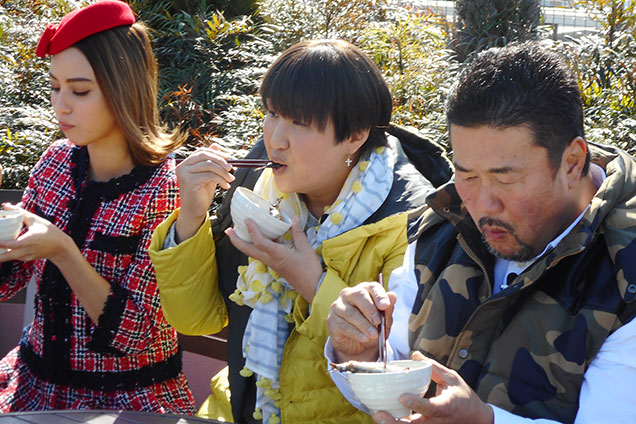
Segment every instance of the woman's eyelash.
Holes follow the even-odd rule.
[[[83,96],[87,95],[90,91],[91,90],[87,90],[81,91],[73,90],[72,93],[77,96]],[[61,88],[60,87],[52,86],[51,85],[50,90],[53,92],[59,92]]]

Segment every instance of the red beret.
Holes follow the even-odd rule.
[[[118,26],[131,25],[137,21],[131,8],[127,3],[117,0],[104,0],[74,11],[66,15],[57,26],[53,24],[48,25],[40,39],[35,52],[37,56],[44,58],[47,54],[54,55],[60,52],[89,36]]]

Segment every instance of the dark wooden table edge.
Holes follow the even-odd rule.
[[[127,420],[123,422],[135,423],[135,417],[146,418],[139,422],[147,423],[149,418],[161,418],[161,422],[168,422],[169,419],[184,420],[188,423],[217,424],[222,423],[221,421],[186,415],[173,414],[169,413],[165,414],[140,411],[118,410],[100,410],[85,409],[81,410],[57,410],[35,411],[27,411],[7,413],[0,413],[0,423],[3,419],[12,418],[21,419],[19,418],[30,419],[43,418],[46,416],[52,416],[63,417],[73,421],[80,419],[82,415],[91,416],[98,415],[111,416],[119,422],[119,418]],[[226,422],[222,424],[232,424]]]

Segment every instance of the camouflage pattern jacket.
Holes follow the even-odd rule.
[[[495,259],[486,249],[479,232],[461,202],[452,181],[430,195],[417,225],[410,230],[412,240],[418,238],[415,265],[419,286],[409,325],[409,342],[412,350],[418,350],[457,371],[483,400],[518,415],[530,418],[547,418],[568,423],[574,421],[578,408],[579,393],[585,371],[607,337],[636,314],[636,159],[614,147],[591,145],[592,161],[605,169],[607,177],[597,192],[583,218],[554,249],[549,250],[514,280],[509,288],[492,296],[493,271]]]

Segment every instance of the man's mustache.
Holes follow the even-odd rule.
[[[487,225],[490,226],[494,226],[502,228],[510,232],[510,233],[514,233],[514,229],[513,226],[501,220],[495,218],[489,217],[481,217],[478,222],[478,226],[483,232],[483,227]]]

